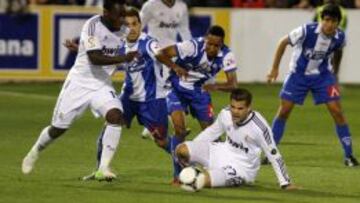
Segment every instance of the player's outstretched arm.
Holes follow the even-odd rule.
[[[229,72],[225,72],[225,73],[227,80],[225,83],[217,83],[219,82],[212,84],[207,84],[203,85],[203,89],[207,91],[220,91],[229,92],[236,88],[237,88],[238,83],[236,73],[236,71],[231,71]]]
[[[130,52],[125,55],[115,56],[107,56],[103,54],[101,50],[91,50],[93,51],[88,51],[87,54],[92,64],[97,65],[112,65],[121,63],[128,62],[132,61],[134,58],[138,56],[138,52]]]
[[[288,36],[284,36],[280,41],[277,47],[274,58],[272,67],[270,71],[267,76],[267,82],[269,83],[273,83],[277,79],[279,72],[279,66],[283,55],[285,51],[288,44],[290,43],[289,40]]]
[[[172,59],[173,57],[177,56],[177,53],[175,45],[171,45],[173,46],[170,46],[160,50],[159,51],[155,56],[158,61],[165,65],[172,70],[180,77],[186,78],[188,74],[186,70],[173,62]]]

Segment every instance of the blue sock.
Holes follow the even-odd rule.
[[[342,145],[345,155],[347,158],[351,156],[352,154],[352,143],[351,136],[348,125],[346,124],[344,125],[336,125],[336,131],[339,139]]]
[[[281,119],[277,117],[276,117],[273,122],[272,125],[272,129],[274,137],[274,140],[276,144],[279,144],[280,141],[283,136],[286,122],[286,120]]]
[[[170,140],[171,142],[171,152],[173,161],[173,165],[174,171],[173,175],[176,179],[178,177],[180,173],[182,168],[178,162],[177,158],[175,154],[175,150],[178,145],[184,141],[181,139],[180,139],[174,135],[175,136],[172,136]]]
[[[106,127],[105,125],[104,127],[99,135],[97,142],[97,157],[96,155],[97,163],[97,168],[99,167],[101,159],[102,149],[102,141],[103,137]]]

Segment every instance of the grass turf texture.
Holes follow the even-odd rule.
[[[43,127],[49,124],[57,96],[61,88],[61,83],[23,84],[0,84],[0,123],[1,129],[0,154],[0,202],[138,202],[188,202],[297,202],[301,203],[332,202],[360,202],[360,168],[346,168],[343,163],[343,153],[335,132],[334,124],[325,106],[314,106],[310,96],[304,106],[295,108],[289,120],[280,148],[292,179],[303,190],[290,192],[280,190],[271,166],[262,166],[255,185],[236,188],[206,189],[196,193],[187,193],[178,188],[170,186],[172,171],[170,157],[156,146],[152,141],[139,138],[142,129],[134,119],[131,129],[124,129],[117,154],[113,162],[113,168],[118,174],[118,180],[111,183],[91,181],[87,182],[78,181],[78,178],[91,172],[95,165],[96,140],[103,124],[102,119],[94,119],[89,111],[75,122],[71,129],[42,153],[34,171],[28,176],[22,175],[20,167],[23,158],[37,138]],[[344,86],[343,91],[343,105],[353,136],[354,153],[360,158],[360,121],[359,116],[360,86]],[[264,115],[270,122],[277,109],[279,86],[253,85],[241,85],[254,93],[253,107]],[[223,93],[212,93],[213,104],[217,113],[228,102],[228,95]],[[192,131],[188,139],[194,137],[200,130],[197,122],[188,116],[187,122]]]

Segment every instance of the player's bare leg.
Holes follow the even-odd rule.
[[[350,130],[344,115],[341,105],[339,101],[333,101],[326,104],[328,109],[328,110],[333,118],[336,125],[336,130],[339,140],[342,145],[344,151],[345,157],[345,165],[351,167],[360,165],[356,159],[353,155],[352,150],[352,143]]]
[[[179,164],[175,155],[175,150],[178,145],[184,141],[187,134],[187,131],[185,125],[185,115],[183,111],[176,111],[172,112],[171,117],[175,132],[175,134],[171,139],[171,150],[173,157],[174,174],[174,178],[172,182],[173,185],[179,185],[178,176],[181,170],[181,166]]]
[[[40,152],[46,148],[51,142],[66,132],[67,129],[55,128],[57,127],[50,126],[46,126],[42,131],[38,139],[31,149],[28,153],[23,160],[22,165],[22,172],[25,174],[29,174],[33,169],[35,164],[39,157]]]

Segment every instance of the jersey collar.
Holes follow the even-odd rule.
[[[250,122],[255,115],[255,112],[253,111],[251,111],[245,120],[241,122],[237,123],[235,123],[236,128],[237,127],[240,127],[245,125]]]

